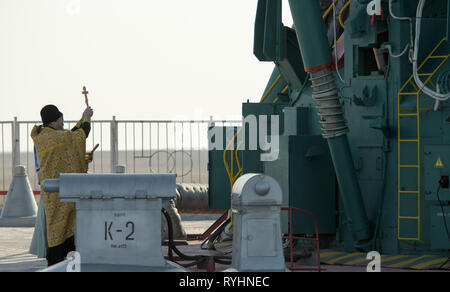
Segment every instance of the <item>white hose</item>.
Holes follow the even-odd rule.
[[[393,54],[392,49],[390,45],[386,46],[388,48],[390,56],[394,58],[398,58],[405,54],[407,52],[408,48],[412,49],[413,39],[412,19],[408,17],[399,17],[393,14],[392,5],[392,0],[389,0],[389,12],[392,18],[401,21],[408,21],[410,26],[410,43],[406,45],[404,49],[401,53],[397,55]]]
[[[385,46],[388,50],[391,57],[394,58],[398,58],[404,55],[407,51],[410,46],[410,44],[407,44],[404,49],[400,54],[396,55],[392,52],[392,47],[391,45],[387,45]]]
[[[440,102],[439,100],[435,100],[435,104],[433,109],[434,111],[438,111],[440,103]],[[439,84],[437,84],[437,92],[440,93]]]
[[[336,33],[337,35],[336,22],[336,14],[335,5],[335,1],[332,1],[333,9],[333,16],[334,38],[334,43],[335,57],[335,61],[336,71],[339,78],[344,85],[345,83],[339,71],[338,62],[338,57],[337,44]]]
[[[421,29],[421,21],[423,12],[423,8],[425,4],[426,0],[420,0],[417,8],[416,17],[416,31],[414,48],[413,63],[413,71],[414,79],[416,84],[422,91],[424,93],[434,99],[440,101],[444,101],[450,98],[450,93],[444,94],[434,91],[425,86],[418,76],[418,71],[417,66],[419,46],[420,37]]]
[[[407,17],[399,17],[394,15],[392,11],[392,0],[389,0],[389,12],[392,18],[396,19],[397,20],[403,21],[404,20],[411,22],[412,20],[411,18]]]

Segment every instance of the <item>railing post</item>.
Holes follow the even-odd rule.
[[[14,117],[14,121],[13,122],[11,131],[12,135],[12,174],[14,177],[16,166],[20,165],[20,127],[16,117]]]
[[[208,130],[210,127],[214,127],[213,116],[210,116],[210,119],[208,123]]]
[[[118,124],[114,115],[113,117],[110,126],[110,132],[111,130],[110,139],[110,170],[111,174],[116,172],[116,167],[118,164]]]

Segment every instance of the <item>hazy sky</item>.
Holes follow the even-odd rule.
[[[253,54],[253,37],[257,0],[28,0],[0,0],[0,120],[12,120],[15,115],[20,120],[40,120],[39,111],[46,104],[56,104],[64,114],[65,119],[78,119],[84,108],[84,99],[81,93],[84,84],[89,91],[89,101],[94,110],[94,119],[110,119],[114,115],[119,119],[207,119],[210,115],[222,119],[239,119],[241,115],[241,103],[247,100],[257,102],[261,96],[273,68],[273,63],[260,63]],[[285,25],[291,25],[289,11],[284,8]]]

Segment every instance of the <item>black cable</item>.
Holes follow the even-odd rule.
[[[186,260],[192,260],[193,262],[186,264],[180,264],[181,266],[186,267],[192,266],[197,264],[197,265],[211,258],[216,262],[222,264],[227,265],[231,264],[231,261],[226,261],[226,259],[231,259],[227,256],[220,256],[200,255],[196,255],[192,256],[182,253],[176,246],[173,239],[173,229],[172,222],[170,216],[166,210],[162,207],[161,211],[164,215],[166,219],[168,227],[168,232],[169,242],[168,244],[169,248],[169,252],[172,250],[180,257]],[[173,255],[172,260],[173,262]],[[168,256],[171,257],[171,255]]]
[[[442,181],[440,179],[439,184],[436,194],[440,205],[443,217],[444,226],[447,234],[447,236],[450,242],[450,235],[447,224],[446,219],[446,214],[445,214],[443,205],[441,199],[440,201],[439,192],[441,188],[441,185]],[[450,261],[450,255],[445,262],[438,268],[441,269]]]
[[[161,210],[165,217],[167,222],[168,227],[169,247],[179,256],[184,259],[189,260],[198,260],[202,259],[202,256],[190,256],[185,254],[178,250],[173,240],[173,229],[172,222],[170,216],[167,211],[163,208]]]
[[[204,249],[203,246],[207,241],[208,244],[208,249],[215,250],[214,246],[213,244],[216,239],[222,232],[225,228],[231,221],[231,217],[230,217],[221,224],[206,240],[202,242],[201,247],[203,249]]]
[[[436,194],[440,205],[443,217],[443,220],[445,228],[447,235],[447,236],[450,242],[450,235],[447,224],[446,219],[446,214],[445,214],[443,205],[441,199],[440,201],[439,193],[441,186],[441,184],[440,183]]]

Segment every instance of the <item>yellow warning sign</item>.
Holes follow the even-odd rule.
[[[440,157],[439,156],[435,164],[434,165],[435,168],[443,168],[444,166]]]

